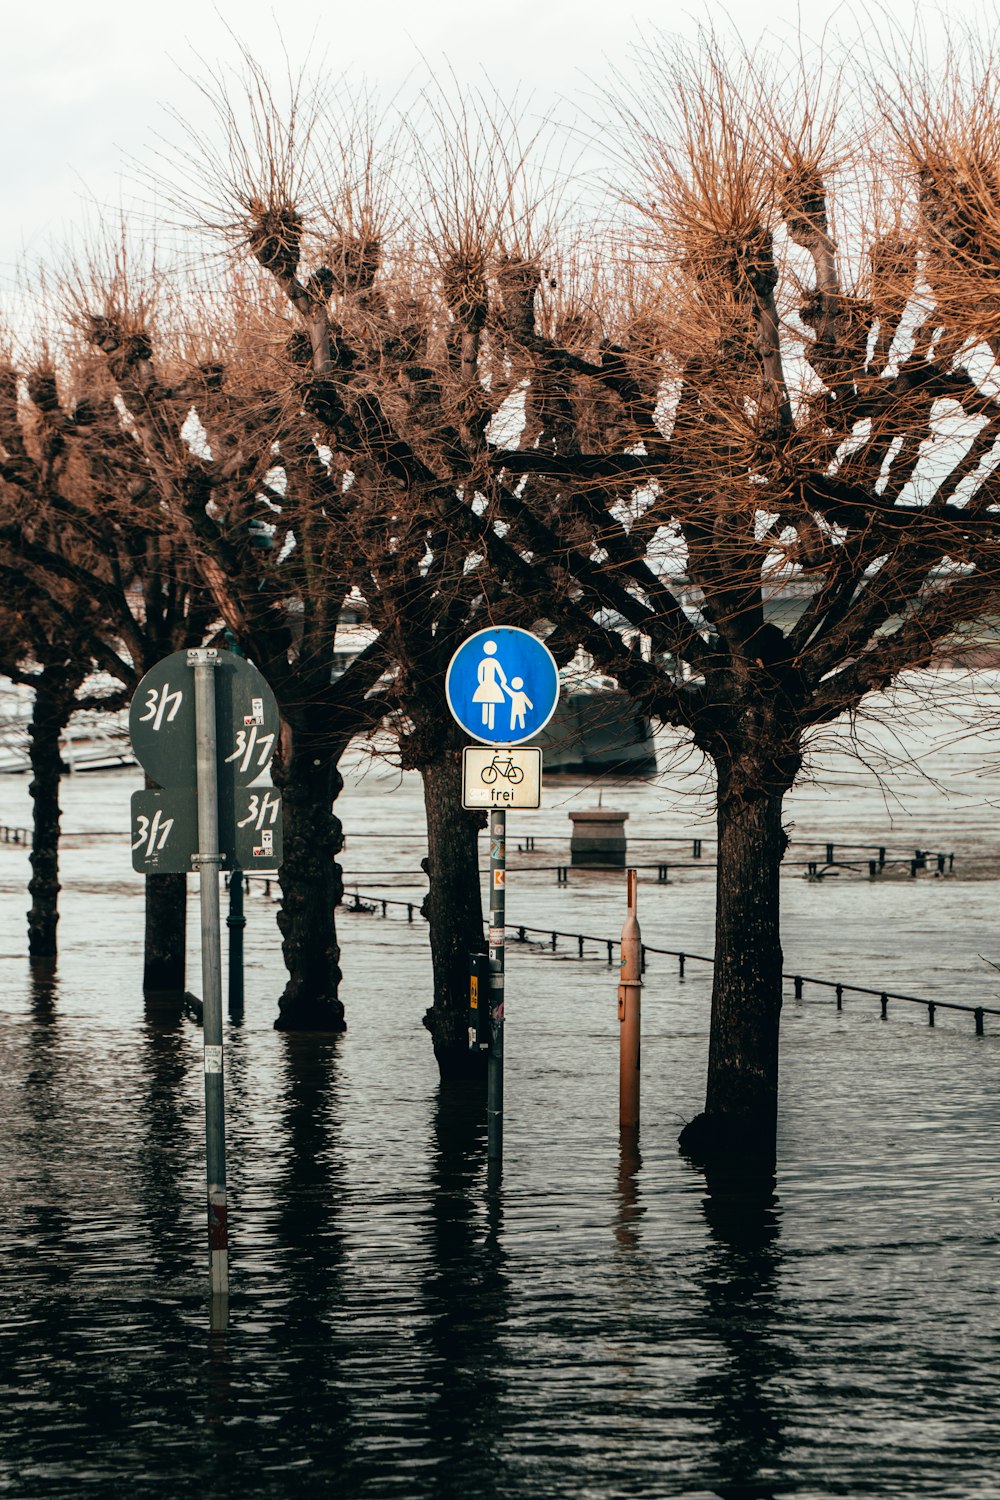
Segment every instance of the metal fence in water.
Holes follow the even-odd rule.
[[[929,1026],[935,1026],[937,1010],[949,1010],[968,1015],[973,1019],[975,1036],[985,1035],[985,1016],[1000,1016],[1000,1007],[976,1006],[954,1001],[934,1000],[894,991],[803,974],[783,972],[782,979],[792,984],[794,999],[802,999],[807,985],[833,992],[837,1011],[842,1011],[845,995],[871,996],[879,999],[882,1019],[887,1019],[890,1001],[926,1008]],[[549,951],[556,951],[560,940],[576,944],[578,958],[587,957],[587,944],[606,954],[606,963],[613,966],[615,950],[620,948],[620,939],[516,923],[506,923],[516,942],[527,943],[533,935],[542,940]],[[390,907],[405,910],[407,923],[413,923],[421,904],[354,889],[345,895],[343,906],[346,911],[357,913],[380,913],[383,918],[388,918]],[[642,948],[642,965],[644,972],[650,955],[677,958],[679,978],[684,978],[687,963],[692,962],[714,966],[714,959],[708,955],[644,944]],[[263,884],[270,895],[270,880],[254,877]],[[249,877],[245,877],[247,890],[251,889]]]

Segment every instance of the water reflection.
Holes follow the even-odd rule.
[[[639,1230],[641,1221],[646,1212],[646,1206],[642,1203],[639,1176],[642,1165],[638,1127],[623,1127],[620,1131],[617,1188],[617,1208],[614,1225],[615,1239],[623,1251],[634,1251],[638,1248],[640,1240]]]
[[[45,1131],[49,1116],[58,1108],[61,1086],[59,1060],[60,1037],[58,1027],[59,984],[54,960],[36,960],[31,964],[29,974],[29,993],[30,1023],[28,1048],[30,1067],[25,1080],[26,1085],[25,1096],[31,1116],[40,1130]]]
[[[32,1446],[22,1435],[3,1462],[6,1481],[18,1493],[71,1493],[79,1484],[79,1457],[107,1437],[118,1441],[136,1396],[131,1380],[124,1377],[120,1349],[138,1341],[138,1318],[108,1311],[101,1294],[110,1285],[128,1285],[122,1266],[135,1273],[131,1252],[137,1238],[133,1198],[122,1196],[114,1129],[107,1124],[107,1055],[83,1044],[62,1014],[64,998],[52,965],[31,967],[23,1048],[11,1057],[17,1087],[6,1095],[5,1127],[14,1145],[0,1188],[5,1205],[3,1310],[0,1323],[4,1410],[16,1410],[39,1435]],[[127,1134],[134,1116],[113,1123]]]
[[[25,1204],[21,1244],[29,1255],[42,1252],[55,1277],[64,1282],[65,1276],[58,1275],[59,1258],[56,1253],[68,1226],[63,1180],[58,1148],[65,1134],[64,1116],[67,1108],[65,1069],[67,1060],[59,1023],[59,987],[54,960],[36,960],[30,965],[29,994],[30,1019],[22,1096],[24,1112],[17,1121],[18,1152],[34,1177],[34,1187]]]
[[[145,993],[139,1058],[141,1088],[138,1103],[137,1182],[152,1270],[157,1285],[166,1286],[179,1276],[189,1283],[203,1268],[192,1263],[190,1230],[192,1207],[185,1165],[193,1147],[192,1134],[199,1124],[188,1091],[189,1062],[183,993]]]
[[[706,1410],[713,1432],[714,1456],[709,1469],[715,1493],[724,1500],[769,1500],[794,1488],[781,1479],[788,1440],[785,1433],[784,1392],[795,1370],[788,1343],[781,1336],[781,1326],[790,1313],[780,1294],[780,1211],[773,1177],[721,1178],[713,1173],[703,1208],[710,1233],[705,1261],[696,1278],[705,1300],[705,1331],[716,1350],[708,1371],[696,1384],[696,1399]]]
[[[339,1217],[345,1186],[340,1137],[341,1118],[338,1043],[293,1033],[281,1033],[283,1080],[280,1128],[283,1165],[276,1184],[278,1242],[285,1248],[287,1283],[292,1297],[329,1290],[323,1300],[335,1295],[344,1258]]]
[[[276,1254],[268,1320],[268,1342],[273,1341],[268,1405],[282,1432],[281,1445],[286,1451],[290,1435],[301,1451],[301,1458],[347,1480],[356,1435],[351,1381],[344,1368],[344,1356],[352,1351],[349,1321],[345,1336],[339,1333],[345,1321],[345,1252],[342,1218],[348,1189],[343,1160],[339,1041],[281,1032],[282,1078],[279,1132],[281,1163],[274,1185]]]
[[[426,1378],[431,1391],[426,1420],[436,1462],[432,1494],[442,1497],[469,1496],[498,1463],[502,1427],[497,1413],[507,1391],[506,1360],[500,1336],[509,1314],[510,1289],[502,1240],[503,1204],[501,1188],[485,1191],[486,1117],[482,1086],[451,1083],[437,1092],[432,1123],[431,1189],[426,1270],[422,1290],[429,1322]]]
[[[57,961],[54,957],[29,960],[29,1001],[33,1019],[54,1020],[54,1008],[58,995]]]

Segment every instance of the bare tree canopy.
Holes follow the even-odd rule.
[[[210,247],[196,311],[164,320],[80,288],[77,311],[113,382],[160,509],[224,620],[275,679],[283,709],[317,776],[302,792],[302,827],[328,816],[337,759],[350,733],[388,713],[428,795],[437,1016],[429,1022],[440,1057],[461,1047],[459,950],[442,936],[475,869],[475,825],[457,808],[457,739],[443,711],[442,671],[458,639],[487,621],[515,620],[543,631],[561,660],[581,646],[652,715],[685,731],[716,768],[719,833],[716,969],[706,1111],[681,1139],[693,1153],[774,1148],[781,976],[778,873],[785,845],[781,800],[800,772],[811,731],[856,707],[997,605],[1000,133],[993,58],[968,43],[933,77],[910,58],[894,68],[742,55],[708,36],[690,50],[652,44],[605,102],[601,131],[615,154],[612,189],[573,179],[556,131],[450,77],[434,82],[404,118],[369,99],[290,75],[277,85],[253,59],[204,83],[219,132],[155,164],[160,200]],[[288,1014],[339,1004],[333,928],[322,973],[308,972],[287,894]],[[379,639],[346,676],[330,683],[330,656],[344,600],[361,595]],[[300,893],[339,848],[339,824],[302,848]],[[772,601],[791,589],[802,601],[796,618],[776,617]],[[482,917],[472,902],[457,925],[471,935]],[[325,905],[339,897],[338,878],[319,888]],[[282,774],[297,774],[293,742]]]

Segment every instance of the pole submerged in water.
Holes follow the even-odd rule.
[[[247,924],[244,912],[244,873],[238,866],[231,871],[229,886],[229,911],[226,921],[229,934],[228,1003],[230,1018],[234,1020],[242,1020],[244,1009],[244,932]]]
[[[503,1080],[505,999],[505,938],[506,810],[490,810],[490,823],[489,1011],[490,1015],[490,1043],[487,1084],[488,1163],[495,1175],[500,1171],[503,1153]]]
[[[631,868],[627,873],[628,909],[621,940],[621,970],[618,991],[618,1015],[620,1023],[620,1128],[634,1128],[639,1125],[640,1101],[642,950],[640,927],[637,918],[637,871]]]
[[[187,663],[194,668],[197,773],[198,851],[193,861],[199,871],[202,960],[204,1071],[206,1118],[206,1167],[211,1297],[228,1297],[228,1209],[226,1175],[219,874],[221,855],[219,850],[215,681],[218,651],[206,648],[188,650]]]

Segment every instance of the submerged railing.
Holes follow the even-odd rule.
[[[782,860],[781,870],[801,870],[805,879],[817,882],[832,873],[846,872],[864,874],[874,881],[887,870],[900,869],[915,879],[921,871],[932,871],[936,876],[954,872],[955,852],[935,852],[917,849],[913,855],[886,856],[880,860],[823,862],[818,860]],[[555,873],[557,885],[569,884],[570,873],[622,873],[623,863],[567,862],[557,864],[508,864],[508,870],[532,874]],[[647,862],[628,861],[629,867],[641,872],[655,872],[658,884],[669,884],[672,873],[688,870],[711,871],[717,868],[716,862],[699,858],[696,862],[682,860]],[[425,872],[412,869],[364,869],[351,872],[350,879],[393,880],[421,880]],[[480,876],[489,875],[486,867],[479,869]]]
[[[1000,1016],[1000,1007],[974,1006],[955,1001],[933,1000],[891,991],[801,974],[782,972],[782,980],[791,981],[795,999],[802,999],[806,984],[833,991],[837,1010],[842,1010],[845,995],[854,994],[879,998],[882,1020],[888,1019],[888,1005],[893,1001],[927,1008],[929,1026],[935,1026],[936,1011],[948,1009],[970,1015],[974,1019],[975,1035],[983,1037],[985,1015]],[[620,948],[620,939],[532,926],[518,923],[507,923],[517,942],[529,942],[529,934],[539,934],[550,951],[557,951],[559,939],[576,943],[578,957],[585,957],[588,942],[607,952],[607,965],[613,965],[615,948]],[[381,909],[381,916],[388,917],[388,907],[406,908],[408,922],[412,923],[419,904],[353,890],[341,903],[347,911],[374,913]],[[642,948],[642,968],[645,972],[649,955],[672,957],[678,959],[679,977],[683,979],[688,961],[714,966],[714,957],[644,944]]]
[[[882,1019],[887,1019],[889,1002],[895,1002],[926,1007],[929,1025],[934,1027],[937,1010],[952,1010],[973,1016],[976,1036],[983,1036],[985,1015],[1000,1016],[1000,1007],[974,1006],[954,1001],[936,1000],[813,976],[783,972],[782,979],[792,982],[794,999],[802,999],[806,984],[833,991],[837,1010],[842,1010],[844,995],[851,994],[878,997]],[[529,934],[541,935],[550,951],[556,951],[560,939],[576,943],[578,957],[585,958],[587,943],[606,951],[608,966],[614,963],[614,950],[620,946],[620,939],[507,922],[517,942],[529,942]],[[347,911],[373,913],[381,909],[381,915],[387,918],[389,906],[406,909],[408,923],[412,923],[421,903],[360,892],[356,887],[341,903]],[[714,966],[714,958],[686,951],[642,945],[642,966],[645,971],[648,954],[678,959],[679,978],[684,978],[688,961]],[[0,843],[31,844],[31,830],[0,825]],[[943,861],[947,859],[952,869],[954,855],[935,854],[917,850],[917,860],[935,860],[939,872],[943,872]],[[251,880],[263,885],[265,895],[269,896],[273,877],[245,875],[245,890],[251,892]],[[390,871],[359,872],[370,877],[412,875],[417,879],[426,879],[424,872]],[[534,871],[557,870],[560,885],[566,883],[570,866],[533,866]],[[670,866],[659,864],[631,866],[640,869],[656,869],[659,873],[674,868],[692,868],[687,863]],[[620,875],[621,867],[579,866],[579,870],[614,871]],[[85,837],[123,837],[117,832],[88,832]],[[698,869],[714,868],[711,863],[699,862]],[[884,864],[908,862],[900,858]]]

